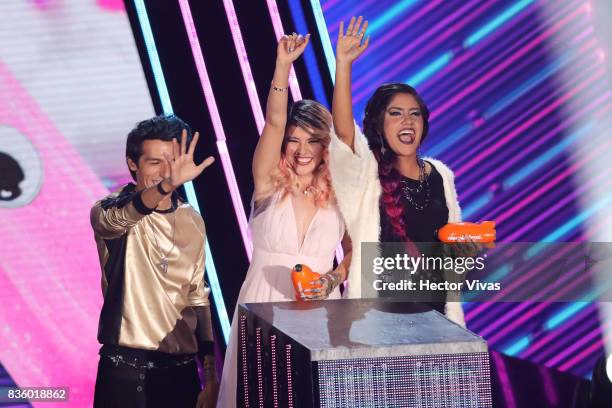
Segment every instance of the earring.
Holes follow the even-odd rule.
[[[379,133],[380,142],[381,146],[381,154],[383,155],[385,154],[387,149],[385,148],[384,144],[384,140],[381,134]]]

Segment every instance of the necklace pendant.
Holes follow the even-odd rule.
[[[161,260],[161,263],[160,261],[159,266],[163,274],[167,274],[168,268],[168,262],[167,258],[163,257]]]

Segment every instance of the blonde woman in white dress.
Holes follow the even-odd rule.
[[[339,284],[347,278],[351,254],[351,248],[340,211],[336,205],[328,168],[328,149],[332,119],[328,110],[317,102],[310,100],[295,101],[287,117],[289,73],[293,62],[301,55],[308,44],[309,36],[294,35],[282,37],[278,44],[276,66],[267,101],[266,123],[254,154],[253,163],[254,190],[250,225],[254,247],[252,261],[238,297],[238,303],[252,303],[296,300],[290,276],[291,268],[298,263],[307,265],[315,271],[323,274],[318,289],[303,292],[301,296],[308,300],[340,298]],[[236,406],[237,397],[237,314],[235,312],[224,364],[218,407],[228,408]],[[333,265],[335,250],[341,242],[346,256],[334,270]]]

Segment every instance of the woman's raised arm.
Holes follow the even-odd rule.
[[[333,122],[335,131],[339,138],[354,150],[354,140],[355,136],[354,119],[352,106],[351,81],[352,64],[365,50],[368,46],[369,42],[369,37],[363,41],[364,36],[368,26],[368,21],[362,22],[364,18],[360,16],[357,20],[352,16],[345,34],[344,29],[344,22],[340,22],[336,53],[336,78],[333,96],[332,109]]]
[[[252,166],[255,188],[255,197],[271,188],[271,180],[270,176],[279,163],[287,118],[288,90],[288,79],[292,64],[304,51],[309,41],[309,34],[304,37],[295,33],[289,36],[283,36],[278,43],[276,65],[267,101],[265,125],[255,151]]]

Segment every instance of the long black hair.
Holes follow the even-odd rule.
[[[393,167],[397,156],[390,148],[384,134],[384,117],[386,109],[394,96],[398,94],[408,94],[414,97],[420,109],[423,120],[423,133],[421,137],[421,143],[425,140],[429,130],[429,109],[421,97],[413,87],[403,83],[392,83],[379,86],[366,104],[363,126],[364,134],[372,151],[378,162],[379,176],[382,188],[381,203],[392,227],[394,237],[399,241],[409,241],[403,216],[405,209],[404,204],[401,199],[400,180],[400,175]]]

